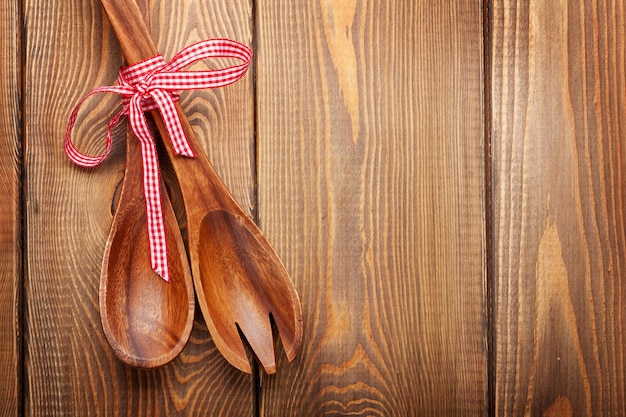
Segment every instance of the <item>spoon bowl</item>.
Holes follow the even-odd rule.
[[[138,141],[130,132],[127,138],[126,170],[118,205],[105,250],[100,283],[100,312],[104,332],[110,345],[121,360],[134,367],[149,368],[160,366],[170,361],[180,353],[186,344],[192,329],[195,305],[192,279],[184,246],[175,215],[164,187],[161,182],[162,206],[169,252],[168,259],[172,282],[166,282],[151,269],[144,196],[141,181],[142,162]]]

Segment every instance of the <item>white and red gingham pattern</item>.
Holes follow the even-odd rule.
[[[182,50],[166,63],[160,55],[122,69],[119,74],[118,85],[100,87],[93,90],[78,103],[70,115],[64,141],[65,152],[75,164],[85,167],[94,167],[103,161],[111,151],[111,131],[123,115],[128,116],[131,128],[141,143],[143,166],[143,184],[146,203],[146,212],[151,263],[152,269],[166,281],[170,280],[167,258],[167,248],[161,204],[160,187],[160,176],[155,143],[145,119],[144,112],[158,109],[162,117],[175,151],[179,155],[196,157],[187,140],[174,104],[179,98],[178,90],[186,90],[223,87],[236,81],[244,75],[248,68],[252,57],[252,51],[246,46],[238,42],[226,39],[211,39],[194,44]],[[71,140],[71,133],[77,119],[79,108],[86,99],[97,93],[115,93],[123,96],[123,107],[107,124],[106,148],[104,154],[97,156],[84,155],[76,149]],[[197,71],[180,71],[198,60],[217,57],[236,58],[243,62],[238,65],[215,70]]]

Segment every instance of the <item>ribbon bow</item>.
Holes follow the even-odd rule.
[[[161,205],[159,172],[156,147],[143,112],[157,109],[159,110],[176,154],[191,157],[195,155],[187,140],[174,104],[179,98],[178,90],[217,88],[231,84],[243,76],[247,70],[252,57],[252,51],[246,46],[238,42],[226,39],[213,39],[199,42],[182,50],[166,63],[160,55],[121,69],[119,74],[118,85],[98,87],[86,95],[75,107],[70,116],[64,140],[65,151],[71,161],[80,166],[87,167],[96,167],[109,155],[112,139],[111,131],[125,114],[129,119],[131,128],[141,143],[143,166],[143,185],[146,203],[146,212],[151,264],[152,269],[166,281],[170,281],[167,259],[167,246]],[[107,125],[106,149],[102,155],[96,156],[85,155],[76,149],[71,140],[71,133],[76,121],[79,109],[83,102],[91,96],[99,93],[115,93],[123,96],[123,105],[121,110],[111,118]],[[217,57],[241,59],[241,64],[220,69],[200,71],[180,71],[198,60]]]

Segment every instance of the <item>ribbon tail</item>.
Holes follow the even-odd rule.
[[[167,254],[167,242],[162,210],[160,188],[160,177],[156,145],[148,127],[143,113],[140,109],[135,99],[131,100],[130,120],[131,126],[141,145],[143,165],[143,184],[146,203],[146,215],[150,252],[151,266],[155,273],[162,277],[166,282],[170,282]]]
[[[160,112],[171,142],[177,155],[183,155],[189,157],[196,157],[195,153],[188,142],[175,105],[171,95],[159,89],[149,92]]]

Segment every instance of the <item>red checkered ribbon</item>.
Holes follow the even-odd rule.
[[[166,281],[170,280],[167,258],[167,248],[160,196],[160,182],[156,146],[145,119],[144,112],[156,109],[160,112],[176,154],[191,157],[195,156],[187,140],[174,104],[179,98],[178,91],[196,89],[217,88],[233,83],[243,76],[249,66],[253,53],[246,45],[227,39],[211,39],[194,44],[182,50],[166,63],[160,55],[122,69],[119,74],[118,85],[100,87],[93,90],[78,103],[70,115],[64,141],[65,152],[75,164],[85,167],[94,167],[101,163],[110,152],[112,138],[111,131],[124,115],[128,116],[132,130],[140,141],[143,163],[143,185],[146,203],[146,211],[151,263],[152,269]],[[76,121],[79,109],[83,102],[91,96],[100,93],[116,93],[123,97],[123,108],[107,123],[106,151],[100,156],[85,155],[76,149],[71,140],[71,133]],[[220,69],[200,71],[180,71],[200,59],[220,58],[235,58],[241,60],[241,64]]]

